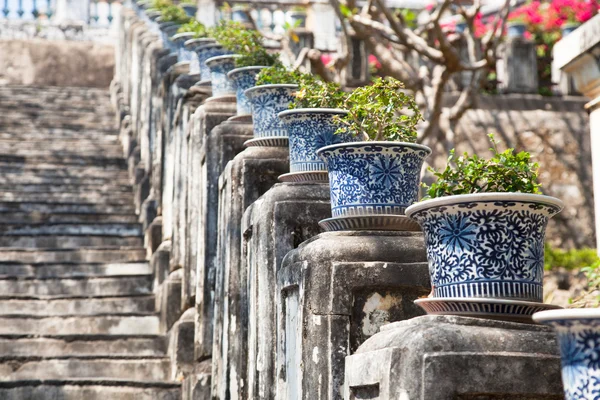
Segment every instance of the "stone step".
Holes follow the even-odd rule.
[[[94,264],[43,263],[37,264],[17,264],[9,262],[0,263],[0,278],[13,277],[61,278],[78,277],[108,276],[143,275],[148,275],[153,273],[149,263],[145,262]]]
[[[0,335],[41,335],[45,336],[62,335],[66,336],[74,335],[159,335],[159,320],[157,316],[140,315],[120,316],[108,316],[63,316],[39,318],[35,316],[8,316],[0,317]]]
[[[45,235],[0,235],[0,247],[9,248],[44,248],[73,249],[83,247],[108,247],[112,246],[117,247],[121,246],[132,247],[136,246],[141,247],[143,244],[143,238],[139,236],[133,237],[98,235],[93,236],[84,234],[68,235],[49,234]]]
[[[36,263],[116,263],[139,262],[146,261],[146,249],[137,247],[130,248],[93,248],[71,249],[0,249],[0,262],[5,262],[29,264]]]
[[[45,316],[65,316],[105,314],[115,315],[124,314],[140,314],[145,313],[149,314],[155,312],[155,298],[151,295],[144,296],[122,297],[92,298],[79,298],[44,300],[0,300],[0,316],[20,315]],[[0,356],[5,353],[0,350]]]
[[[103,178],[127,176],[128,170],[122,166],[104,165],[92,165],[84,166],[72,165],[67,169],[60,165],[43,163],[35,165],[9,163],[0,161],[0,178],[7,174],[20,174],[24,177],[31,175],[37,175],[45,177],[56,177],[77,178],[81,177],[88,178],[96,177]]]
[[[0,163],[25,164],[51,164],[63,166],[69,165],[88,166],[108,166],[126,167],[126,160],[120,156],[113,155],[101,156],[97,154],[88,156],[80,155],[67,155],[61,156],[60,154],[36,155],[22,155],[0,154]]]
[[[53,150],[74,149],[71,146],[77,145],[85,149],[116,149],[122,152],[122,145],[113,137],[108,141],[104,138],[87,138],[89,137],[79,138],[76,137],[72,138],[59,139],[53,138],[52,142],[48,142],[47,136],[41,136],[37,138],[29,138],[25,140],[17,136],[13,137],[0,138],[0,149],[13,148],[20,150],[29,149],[33,150],[38,149]]]
[[[19,212],[49,214],[91,214],[95,215],[100,214],[131,215],[135,213],[135,208],[133,204],[106,204],[78,203],[74,204],[55,202],[10,202],[4,201],[0,203],[0,213],[14,213]]]
[[[141,226],[139,223],[128,224],[120,223],[66,224],[10,224],[0,223],[0,236],[47,235],[68,235],[113,236],[127,237],[130,236],[140,236],[143,234]]]
[[[181,400],[181,385],[174,383],[134,382],[116,381],[52,380],[43,380],[35,381],[29,380],[27,381],[16,381],[0,383],[0,398],[4,400],[118,400]]]
[[[126,356],[130,355],[147,356],[160,356],[166,353],[167,342],[164,336],[90,336],[82,335],[67,337],[32,337],[8,336],[0,337],[0,357],[29,356],[33,355],[45,358],[58,357],[66,355],[79,356]]]
[[[58,379],[77,378],[100,379],[104,378],[140,381],[149,380],[163,381],[169,379],[170,371],[170,362],[168,358],[147,356],[133,358],[112,357],[108,358],[92,357],[71,357],[46,359],[29,357],[0,357],[0,380],[7,381],[29,379]]]
[[[90,140],[100,143],[118,143],[118,131],[114,129],[105,130],[91,129],[84,131],[80,131],[68,129],[48,128],[43,130],[33,129],[23,129],[21,126],[19,129],[6,127],[0,127],[0,139],[5,139],[16,140],[20,139],[24,141],[33,140],[37,140],[42,141],[50,136],[55,140],[72,140],[76,141],[81,139]]]
[[[9,183],[5,181],[0,184],[0,192],[10,192],[15,194],[22,193],[72,193],[76,194],[83,193],[111,194],[116,193],[132,193],[132,187],[129,183],[118,185],[120,184],[107,183],[100,185],[91,185],[86,182],[86,180],[82,179],[76,184],[40,184],[22,183],[19,179],[19,183]]]
[[[107,224],[111,223],[122,224],[134,224],[138,222],[138,216],[134,214],[127,215],[109,214],[60,214],[42,213],[34,211],[29,213],[17,212],[0,213],[0,221],[7,224],[36,224],[40,223],[51,224],[87,224],[94,223]]]
[[[127,276],[92,277],[48,278],[26,278],[6,277],[0,280],[0,299],[5,298],[15,299],[20,298],[32,298],[39,299],[81,297],[105,297],[150,294],[152,293],[152,275],[129,275]]]
[[[111,204],[131,204],[133,201],[133,193],[116,193],[112,194],[102,193],[46,193],[43,194],[22,192],[18,193],[12,193],[0,192],[0,202],[31,202],[54,203],[83,203],[88,204],[92,203]]]
[[[29,172],[24,173],[6,172],[4,173],[0,172],[0,181],[5,186],[18,188],[25,187],[29,185],[34,186],[58,186],[63,185],[86,186],[91,188],[108,186],[117,187],[131,187],[130,179],[125,170],[121,171],[113,171],[113,177],[78,176],[72,177],[53,174],[33,174]]]

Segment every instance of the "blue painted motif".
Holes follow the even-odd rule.
[[[356,140],[353,135],[347,134],[336,135],[335,133],[339,126],[335,121],[336,116],[346,115],[346,111],[330,109],[298,109],[282,113],[281,118],[287,128],[289,137],[290,159],[290,172],[321,171],[327,171],[325,164],[317,154],[317,150],[328,145],[351,142]]]
[[[263,86],[256,86],[246,91],[246,96],[249,100],[252,107],[253,129],[255,138],[270,137],[287,137],[288,133],[286,128],[283,123],[278,117],[279,113],[288,109],[289,105],[293,100],[293,92],[297,89],[297,85],[265,85]]]
[[[348,215],[395,214],[403,215],[406,208],[418,200],[421,167],[424,160],[431,152],[430,148],[414,144],[394,142],[359,142],[328,146],[316,152],[325,162],[329,175],[331,195],[332,213],[333,217]]]
[[[559,207],[542,203],[536,203],[525,201],[471,200],[466,196],[456,196],[456,202],[446,205],[409,210],[407,215],[418,221],[424,231],[431,277],[435,297],[474,297],[509,298],[533,301],[542,301],[542,282],[544,262],[544,240],[546,226],[549,218],[560,211]]]
[[[237,115],[248,115],[252,113],[252,104],[244,92],[248,89],[255,86],[256,82],[256,77],[259,72],[266,67],[260,66],[252,66],[250,67],[237,68],[231,71],[228,75],[229,80],[232,82],[236,90]]]
[[[561,355],[564,392],[566,400],[600,400],[600,319],[558,319],[543,322],[553,326],[557,332]]]
[[[200,67],[200,79],[203,81],[211,81],[211,75],[210,68],[205,64],[207,59],[218,56],[227,55],[231,53],[224,49],[221,45],[216,43],[212,43],[207,45],[201,46],[195,50],[198,56],[198,60]]]
[[[210,58],[206,61],[206,65],[210,68],[211,76],[212,96],[217,97],[234,94],[235,90],[231,81],[227,77],[227,73],[235,68],[235,58],[232,54],[231,56],[222,56]]]

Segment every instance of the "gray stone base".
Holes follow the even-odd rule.
[[[173,326],[169,334],[169,355],[171,362],[172,372],[171,379],[175,380],[193,373],[194,365],[193,351],[194,331],[195,309],[191,308],[184,312],[177,322]]]
[[[248,308],[245,291],[246,283],[245,271],[247,267],[241,253],[242,233],[242,219],[245,209],[277,183],[277,177],[289,170],[289,151],[287,147],[251,147],[236,156],[226,167],[219,180],[219,217],[218,222],[219,230],[215,288],[213,345],[212,349],[213,361],[212,379],[213,383],[213,397],[222,398],[228,390],[232,399],[242,397],[248,387],[245,377],[245,352],[239,346],[245,346]],[[234,362],[233,367],[228,364]]]
[[[199,197],[202,201],[198,217],[198,229],[196,275],[196,294],[195,298],[197,311],[195,351],[197,360],[203,360],[211,356],[212,352],[214,297],[215,299],[215,278],[218,234],[225,229],[218,224],[219,196],[219,177],[224,170],[226,165],[243,149],[243,143],[252,136],[252,124],[225,121],[213,129],[203,143],[200,152]],[[206,106],[215,106],[221,104],[229,104],[214,100],[206,102]]]
[[[182,270],[180,269],[170,273],[166,281],[164,281],[161,287],[159,295],[157,297],[157,309],[160,310],[160,328],[161,332],[168,332],[181,315],[181,304]]]
[[[294,399],[341,399],[344,379],[344,361],[346,356],[351,354],[367,339],[378,332],[380,327],[390,322],[408,319],[423,314],[413,301],[417,298],[428,294],[430,290],[429,275],[425,252],[423,235],[419,232],[343,231],[323,233],[305,242],[286,256],[277,278],[278,285],[277,314],[278,318],[276,374],[277,378],[277,398]],[[269,335],[258,331],[260,337]],[[264,323],[258,320],[259,327]]]
[[[483,319],[448,316],[425,316],[385,326],[375,335],[362,344],[355,354],[346,358],[345,399],[379,399],[442,400],[471,399],[494,400],[501,399],[556,400],[563,399],[560,370],[560,360],[555,336],[551,329],[541,326]]]

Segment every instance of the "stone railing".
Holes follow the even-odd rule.
[[[321,231],[318,221],[331,217],[328,183],[279,182],[277,177],[290,172],[286,140],[270,146],[243,145],[254,136],[251,117],[236,115],[235,96],[212,97],[210,82],[203,82],[165,41],[154,23],[140,10],[123,9],[119,24],[116,76],[111,88],[112,100],[119,113],[120,135],[135,190],[136,207],[145,231],[145,242],[152,265],[162,329],[169,334],[173,378],[183,381],[184,399],[417,399],[496,398],[561,399],[559,353],[551,330],[520,323],[447,316],[424,316],[412,300],[428,294],[431,289],[422,233],[417,231]],[[544,147],[530,137],[512,137],[510,120],[538,117],[531,130],[542,126],[582,131],[581,102],[505,97],[480,101],[486,107],[466,116],[467,123],[457,130],[466,135],[476,125],[486,133],[489,124],[497,123],[508,140],[533,142],[532,146]],[[213,17],[214,7],[203,8],[201,3],[197,18]],[[559,184],[563,169],[548,179]],[[520,115],[511,107],[520,101],[524,105]],[[577,152],[575,159],[589,160],[589,155]],[[516,132],[528,130],[520,126],[513,127]],[[503,103],[502,113],[493,108]],[[569,124],[560,120],[569,115]],[[545,108],[549,114],[538,115]]]

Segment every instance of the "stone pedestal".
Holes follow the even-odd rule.
[[[228,120],[215,127],[204,140],[200,152],[200,167],[198,179],[199,197],[201,204],[198,216],[198,229],[196,275],[196,292],[195,299],[197,312],[195,346],[195,358],[200,361],[209,358],[212,353],[213,322],[217,243],[218,232],[224,228],[218,227],[219,190],[218,186],[219,178],[227,163],[239,152],[243,149],[243,143],[252,137],[252,124],[247,120],[240,122]]]
[[[213,351],[215,366],[213,395],[222,398],[228,389],[231,399],[254,398],[260,391],[252,390],[248,396],[248,385],[257,382],[248,379],[248,366],[256,371],[257,346],[266,353],[273,354],[275,349],[274,331],[276,320],[274,303],[276,286],[275,276],[285,255],[305,240],[319,233],[318,221],[330,216],[329,184],[309,183],[281,183],[274,186],[251,205],[255,193],[242,199],[247,204],[240,204],[235,197],[235,185],[224,185],[229,191],[222,200],[223,209],[222,217],[235,212],[227,212],[234,208],[238,222],[235,227],[221,233],[219,266],[223,266],[223,317],[214,329],[223,335],[219,348]],[[251,293],[258,292],[258,296],[251,301],[248,296],[248,287]],[[252,357],[248,365],[248,345],[253,348]],[[258,335],[259,328],[263,333],[272,332],[269,338]],[[247,207],[242,221],[240,221],[241,213]],[[271,357],[271,371],[273,371],[274,357]],[[255,379],[259,375],[253,372],[251,376]],[[286,171],[288,165],[281,165]],[[220,353],[220,360],[215,359]],[[224,178],[221,183],[227,182]]]
[[[499,89],[505,93],[538,93],[538,85],[537,58],[536,47],[534,42],[521,38],[517,37],[515,38],[508,38],[502,49],[503,56],[497,67],[497,73],[499,84]]]
[[[249,147],[237,156],[228,164],[219,181],[219,219],[218,256],[215,271],[216,275],[214,313],[213,369],[212,367],[213,396],[217,398],[225,398],[228,391],[231,399],[244,398],[247,391],[245,342],[247,341],[248,307],[246,297],[245,255],[256,256],[251,250],[242,250],[242,218],[246,209],[277,182],[277,177],[289,170],[289,151],[287,147]],[[280,240],[272,236],[271,241]],[[250,395],[246,398],[259,398]]]
[[[179,259],[183,265],[182,298],[182,306],[186,308],[195,306],[197,257],[198,248],[199,214],[203,204],[201,185],[206,182],[201,178],[202,172],[203,145],[214,128],[225,121],[236,112],[235,102],[229,101],[219,101],[209,100],[196,109],[189,122],[187,141],[187,160],[182,171],[185,188],[185,195],[180,199],[179,208],[179,222],[177,223],[181,237]],[[189,90],[197,91],[198,87],[193,87]],[[226,154],[227,160],[233,156]],[[214,151],[219,151],[219,147],[215,147]]]
[[[367,339],[378,332],[380,327],[392,321],[398,321],[422,315],[422,311],[414,304],[414,300],[431,292],[423,236],[421,232],[343,231],[323,233],[309,240],[287,255],[277,277],[277,314],[278,318],[277,335],[277,399],[341,399],[344,379],[344,361],[346,356],[351,354]]]
[[[593,169],[596,235],[598,254],[600,254],[600,122],[600,65],[598,61],[600,57],[600,13],[555,44],[553,51],[554,59],[553,68],[562,71],[574,80],[576,89],[591,100],[586,106],[590,113],[591,147]]]
[[[496,399],[558,400],[563,398],[558,347],[552,330],[542,326],[454,316],[425,316],[386,325],[375,335],[360,346],[356,353],[346,358],[346,367],[344,387],[345,399],[399,399],[422,400]]]

